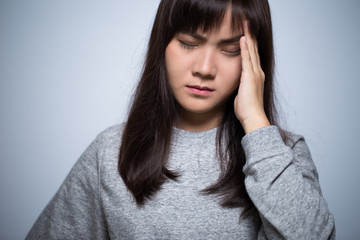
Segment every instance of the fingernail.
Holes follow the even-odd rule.
[[[248,43],[247,42],[246,36],[242,37],[244,38],[244,43]]]

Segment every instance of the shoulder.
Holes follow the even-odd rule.
[[[93,145],[98,149],[108,148],[114,146],[118,147],[120,146],[123,130],[125,126],[125,122],[120,124],[112,125],[101,132],[99,133],[92,144]]]
[[[99,133],[83,153],[79,159],[78,163],[86,163],[86,165],[90,165],[97,168],[96,166],[101,163],[104,159],[108,159],[109,156],[114,156],[110,159],[115,159],[118,154],[119,149],[121,141],[123,129],[126,124],[118,124],[109,127]]]
[[[102,140],[116,139],[121,138],[123,130],[125,126],[125,123],[123,123],[119,124],[113,125],[107,128],[101,132],[97,135],[97,139],[101,141]]]
[[[90,146],[91,150],[93,154],[93,158],[96,159],[96,163],[99,174],[103,177],[106,176],[100,173],[105,172],[110,176],[117,177],[117,170],[119,151],[121,143],[123,132],[126,125],[125,123],[118,124],[113,125],[100,132]]]

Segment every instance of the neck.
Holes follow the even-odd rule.
[[[179,118],[175,125],[177,128],[188,131],[197,132],[209,130],[214,128],[218,126],[220,122],[222,114],[218,112],[197,113],[187,112],[188,111],[182,109],[180,112]]]

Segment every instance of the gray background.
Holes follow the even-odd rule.
[[[1,0],[0,5],[0,187],[1,194],[0,215],[0,239],[22,239],[58,188],[81,153],[100,131],[125,119],[130,98],[142,66],[142,60],[155,12],[159,1],[91,1]],[[289,130],[303,134],[306,138],[319,171],[323,193],[336,220],[338,239],[355,239],[360,235],[359,186],[359,162],[358,153],[360,146],[358,139],[360,110],[359,105],[360,31],[360,5],[358,1],[305,0],[299,1],[271,0],[276,48],[277,66],[276,70],[280,100]]]

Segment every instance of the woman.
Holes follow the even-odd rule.
[[[128,120],[125,124],[109,128],[99,135],[80,158],[55,196],[43,212],[27,236],[28,239],[70,239],[74,238],[93,239],[306,239],[335,239],[334,220],[321,194],[317,172],[304,139],[300,136],[282,130],[277,126],[273,87],[274,58],[270,12],[267,0],[161,0],[152,31],[142,77],[137,88]]]

